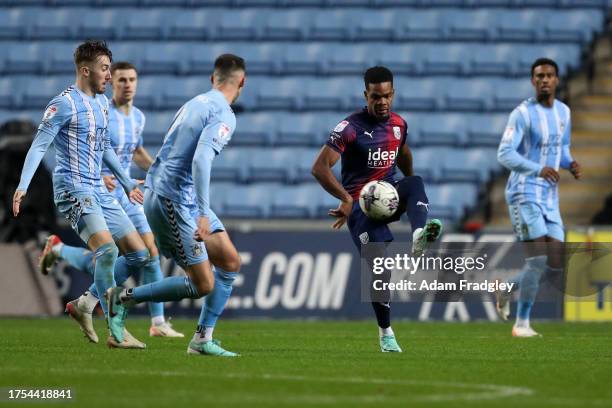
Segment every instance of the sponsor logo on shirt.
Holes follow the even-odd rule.
[[[222,141],[226,142],[229,136],[230,132],[230,128],[227,124],[223,123],[222,123],[219,128],[218,132],[218,136]]]
[[[339,123],[338,123],[334,129],[334,132],[342,132],[346,127],[349,123],[348,121],[344,120]]]
[[[514,127],[510,126],[507,126],[505,130],[502,139],[502,143],[511,143],[513,137],[514,131]]]
[[[398,154],[398,147],[394,150],[384,150],[379,147],[377,150],[368,149],[368,168],[387,168],[393,166],[396,158]]]
[[[42,123],[46,126],[51,128],[51,124],[48,122],[56,115],[57,111],[57,107],[54,105],[52,105],[48,107],[44,113]]]

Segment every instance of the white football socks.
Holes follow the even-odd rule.
[[[394,334],[393,330],[392,329],[390,325],[389,327],[384,329],[379,327],[379,337],[386,336],[393,336]]]
[[[161,316],[155,316],[151,318],[151,321],[152,325],[157,326],[159,326],[165,323],[165,320],[163,315]]]

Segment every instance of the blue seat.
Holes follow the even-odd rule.
[[[299,77],[288,78],[274,79],[263,78],[259,80],[260,84],[256,82],[251,78],[250,83],[255,83],[257,95],[255,101],[255,109],[278,110],[298,110],[301,106],[301,100],[300,96],[306,83],[307,79]]]
[[[446,109],[456,111],[487,111],[492,109],[492,103],[491,96],[493,93],[493,87],[489,78],[481,78],[483,79],[465,80],[459,80],[451,81],[446,92],[445,105]]]
[[[222,211],[223,217],[236,218],[265,218],[269,217],[271,197],[270,192],[277,190],[281,185],[274,183],[259,183],[254,185],[239,186],[237,185],[227,191],[227,195],[223,203]]]
[[[210,202],[210,207],[218,216],[222,215],[223,208],[223,204],[227,196],[232,189],[235,188],[235,184],[231,182],[222,182],[214,178],[214,172],[212,182],[210,186],[210,192],[209,196]]]
[[[325,68],[325,73],[335,75],[362,75],[370,67],[374,65],[377,60],[378,48],[367,45],[340,45],[331,50],[328,55],[327,64]]]
[[[190,46],[190,52],[187,60],[189,66],[188,70],[191,75],[201,74],[207,76],[214,70],[214,61],[219,55],[224,53],[225,47],[219,45],[203,44],[194,43],[194,44]]]
[[[443,90],[447,87],[448,79],[443,78],[435,79],[426,78],[422,79],[415,79],[399,78],[394,80],[395,96],[394,109],[399,110],[426,111],[434,111],[438,109],[442,106]]]
[[[239,146],[260,146],[271,145],[275,136],[277,122],[270,115],[259,113],[245,113],[237,116],[237,120],[236,131],[232,137],[231,144]]]
[[[453,41],[473,41],[486,42],[492,39],[495,33],[491,21],[494,20],[494,10],[451,10],[444,14],[444,22],[448,29],[448,34]]]
[[[559,75],[564,76],[567,72],[569,67],[574,68],[578,66],[580,62],[580,46],[576,44],[571,44],[569,45],[561,45],[554,47],[538,47],[528,48],[522,51],[518,57],[518,63],[517,70],[520,75],[529,77],[531,74],[531,67],[534,61],[541,57],[547,57],[556,61],[559,66]]]
[[[173,111],[168,111],[164,112],[146,113],[146,121],[143,136],[144,144],[154,146],[160,146],[167,131],[172,123],[175,112]]]
[[[189,49],[184,44],[176,43],[160,43],[144,43],[144,53],[142,56],[142,65],[141,69],[143,73],[148,74],[184,75],[188,70],[188,61]]]
[[[8,53],[5,60],[4,72],[10,74],[37,74],[42,72],[46,66],[46,58],[45,47],[39,43],[33,43],[15,42],[9,44]],[[71,64],[72,72],[74,72],[74,63]]]
[[[27,14],[27,9],[14,8],[12,9],[4,9],[0,15],[0,40],[20,40],[25,34],[25,30],[27,26],[26,18]]]
[[[426,46],[419,44],[389,44],[380,48],[378,57],[380,64],[387,67],[396,75],[419,75],[423,73],[423,68],[422,64],[425,58],[426,50]]]
[[[328,58],[328,52],[334,51],[341,46],[333,44],[319,43],[294,43],[286,45],[286,53],[282,61],[282,73],[294,75],[316,75],[324,72],[326,66],[326,62]]]
[[[120,42],[113,42],[109,44],[113,54],[113,61],[128,61],[136,66],[138,70],[142,70],[143,67],[142,58],[144,51],[144,47],[140,44],[136,43]]]
[[[242,40],[247,41],[253,41],[261,38],[261,27],[264,16],[259,9],[244,9],[243,10],[235,11],[224,10],[218,13],[215,18],[216,22],[215,28],[212,32],[213,40],[238,41]]]
[[[471,146],[498,146],[505,128],[508,118],[508,114],[475,114],[469,117],[467,134],[470,147]]]
[[[568,42],[585,43],[590,42],[593,37],[593,32],[602,30],[603,24],[603,14],[596,10],[573,10],[571,11],[554,13],[547,18],[544,32],[547,40],[553,42]]]
[[[280,148],[270,149],[258,148],[260,149],[251,148],[247,171],[248,182],[252,183],[267,182],[274,182],[289,183],[293,181],[294,175],[294,168],[293,164],[295,159],[292,150]]]
[[[324,137],[329,134],[329,129],[324,128],[324,124],[321,119],[324,114],[306,114],[280,113],[274,114],[278,122],[278,127],[276,137],[274,143],[280,146],[315,146],[320,145]]]
[[[77,20],[77,32],[79,37],[84,38],[102,38],[108,40],[114,40],[120,38],[123,31],[124,30],[125,12],[110,8],[112,9],[106,9],[98,10],[94,13],[90,12],[86,13]]]
[[[438,44],[428,47],[423,62],[423,73],[427,75],[449,75],[456,76],[465,74],[469,69],[469,60],[471,56],[471,46],[466,46],[462,44]]]
[[[465,124],[465,120],[461,114],[428,114],[422,116],[420,128],[420,141],[422,145],[442,145],[447,146],[456,145],[460,145],[464,143],[466,139]]]
[[[353,25],[355,12],[350,13],[348,10],[334,9],[318,10],[312,18],[312,22],[308,34],[309,40],[340,41],[345,41],[353,39]]]
[[[125,15],[124,28],[122,34],[122,40],[129,40],[144,41],[148,40],[153,41],[165,39],[166,35],[167,20],[173,18],[173,9],[155,9],[157,8],[145,9],[128,9],[124,11]]]
[[[266,17],[262,24],[262,37],[267,40],[288,41],[301,41],[305,39],[307,35],[307,29],[310,25],[311,13],[309,10],[297,9],[299,10],[273,10],[266,13]]]
[[[534,95],[533,87],[528,79],[506,80],[497,80],[494,86],[494,109],[500,111],[509,112],[519,105],[524,100]]]
[[[391,41],[399,37],[399,30],[396,24],[395,10],[384,10],[373,13],[369,10],[368,10],[355,20],[355,26],[354,39],[358,41]]]
[[[348,101],[350,96],[348,92],[354,92],[356,97],[363,85],[360,79],[346,77],[344,78],[310,79],[303,82],[303,110],[332,110],[340,111],[350,109],[351,105]]]
[[[58,8],[54,9],[46,8],[32,10],[32,20],[30,20],[26,35],[28,39],[32,39],[49,40],[54,39],[65,40],[78,38],[77,31],[77,26],[73,24],[89,11],[88,9],[70,8]]]
[[[223,53],[232,53],[241,57],[245,60],[247,69],[248,75],[274,75],[280,71],[282,62],[285,58],[286,46],[284,43],[228,43],[212,49],[219,53],[213,56],[214,58]],[[208,70],[212,71],[213,66],[212,62]]]
[[[316,186],[310,184],[295,186],[283,186],[273,192],[270,210],[270,218],[299,218],[301,219],[313,217],[316,213],[316,202],[314,199]]]
[[[538,42],[543,38],[542,27],[542,21],[541,12],[534,10],[517,11],[515,10],[505,10],[496,14],[497,20],[496,26],[497,30],[495,38],[499,41],[534,42]]]
[[[442,164],[447,159],[449,148],[445,147],[421,147],[412,149],[413,157],[413,166],[415,174],[422,177],[426,182],[435,182],[441,178]]]
[[[74,77],[63,77],[58,77],[43,78],[37,77],[30,77],[25,83],[25,87],[21,104],[22,107],[28,109],[39,109],[43,111],[52,98],[58,95],[67,88],[74,82]]]
[[[443,23],[442,14],[436,10],[430,10],[398,9],[397,14],[398,36],[398,40],[403,41],[443,41],[447,36],[445,25]]]
[[[13,109],[18,106],[20,106],[21,99],[21,95],[20,91],[23,85],[20,80],[13,78],[0,78],[0,109]]]
[[[472,149],[466,150],[462,148],[456,148],[451,150],[443,162],[442,175],[442,179],[446,182],[472,182],[470,183],[484,182],[488,177],[488,167],[483,165],[484,159],[481,154],[482,150],[476,149]]]
[[[211,179],[213,182],[220,181],[226,181],[236,183],[244,183],[247,179],[247,162],[251,153],[247,149],[235,147],[237,148],[228,148],[215,158],[211,174]]]
[[[156,77],[141,75],[138,80],[138,86],[136,92],[134,103],[137,106],[141,109],[147,110],[163,108],[167,108],[166,106],[162,106],[161,100],[162,96],[162,84],[166,83],[177,82],[179,81],[173,81],[173,77],[166,76]]]
[[[507,44],[500,44],[488,45],[480,44],[478,47],[478,52],[473,53],[470,60],[469,71],[469,75],[480,76],[487,75],[510,76],[518,75],[518,67],[516,63],[517,52],[515,46]],[[522,53],[527,46],[521,49]]]
[[[45,73],[52,74],[72,74],[75,72],[74,59],[74,52],[78,44],[75,42],[52,42],[50,43],[44,43],[46,51],[44,56],[39,54],[38,58],[40,59],[44,58],[46,60],[46,64],[42,68]]]
[[[315,180],[311,172],[312,166],[318,153],[319,153],[319,149],[307,148],[301,148],[299,149],[294,149],[295,154],[297,163],[295,169],[295,179],[296,183],[314,182]],[[341,166],[335,166],[334,169],[339,167]]]
[[[334,222],[328,214],[329,210],[337,208],[339,204],[339,200],[330,194],[317,184],[314,185],[318,188],[313,188],[313,191],[319,191],[315,197],[317,204],[315,215],[316,218],[320,218],[330,220],[330,225]]]
[[[167,22],[168,26],[166,34],[168,39],[173,40],[189,40],[202,41],[211,38],[212,15],[215,13],[208,9],[195,9],[191,8],[187,10],[181,10],[175,11],[171,20]]]

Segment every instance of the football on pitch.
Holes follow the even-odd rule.
[[[392,216],[397,210],[399,203],[399,197],[397,191],[390,183],[383,181],[371,181],[362,188],[359,198],[359,203],[362,210],[368,217],[377,220],[383,220]]]

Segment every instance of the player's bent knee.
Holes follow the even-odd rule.
[[[240,257],[237,253],[235,256],[233,256],[229,259],[224,267],[221,267],[225,270],[229,272],[239,272],[241,267],[241,261]]]
[[[116,261],[119,254],[119,250],[117,246],[113,243],[108,243],[100,246],[95,252],[95,259],[97,264],[103,267],[112,268]]]
[[[196,294],[195,298],[200,298],[205,296],[212,292],[212,291],[214,287],[214,282],[202,281],[195,283]]]

